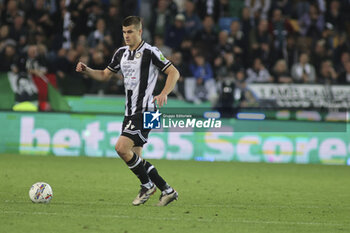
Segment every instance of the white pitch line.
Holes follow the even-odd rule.
[[[143,217],[139,216],[115,215],[108,215],[86,214],[80,214],[78,215],[65,213],[45,212],[34,212],[12,211],[2,211],[0,214],[11,214],[34,215],[48,215],[57,216],[80,217],[94,217],[109,218],[132,219],[150,220],[173,221],[189,221],[193,222],[195,220],[199,222],[232,223],[260,224],[288,225],[309,225],[314,226],[312,225],[325,226],[350,226],[346,224],[336,223],[332,223],[310,222],[299,222],[277,221],[261,221],[253,220],[241,219],[221,220],[217,218],[204,219],[184,218],[175,218],[147,216]]]
[[[350,209],[350,206],[344,206],[326,205],[322,206],[312,205],[306,205],[300,204],[296,206],[282,205],[272,205],[238,204],[231,204],[227,205],[213,204],[182,204],[178,203],[175,205],[180,206],[187,207],[210,208],[270,208],[274,209],[274,208],[297,209],[332,209],[337,206],[337,209]],[[131,206],[131,204],[112,202],[101,201],[89,202],[55,202],[54,200],[53,204],[56,205],[94,205],[99,204],[97,205],[119,206]],[[20,201],[7,200],[3,201],[6,203],[10,203],[33,204],[29,201]]]

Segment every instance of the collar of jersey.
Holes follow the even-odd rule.
[[[134,51],[139,51],[145,43],[145,42],[143,39],[138,46]],[[130,50],[130,46],[129,49],[129,51],[131,51],[133,50]]]

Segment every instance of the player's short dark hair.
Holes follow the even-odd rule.
[[[123,21],[122,26],[126,27],[132,25],[133,25],[137,28],[141,28],[141,18],[137,16],[130,16],[126,17]]]

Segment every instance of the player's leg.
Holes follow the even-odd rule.
[[[144,159],[142,159],[143,163],[148,175],[153,183],[162,191],[169,187],[162,177],[159,175],[157,169],[149,162]],[[133,149],[132,149],[135,153],[141,157],[142,153],[142,147],[138,146],[140,147],[133,147]]]
[[[160,206],[164,206],[168,204],[174,200],[177,200],[178,196],[178,193],[169,185],[167,183],[159,174],[156,168],[149,162],[144,159],[143,158],[143,163],[146,170],[151,180],[161,191],[162,192],[160,198],[159,203],[156,205]],[[136,146],[132,148],[134,152],[135,153],[141,157],[142,153],[142,147],[140,146]]]
[[[133,205],[139,205],[145,203],[149,198],[156,190],[155,185],[151,181],[147,173],[141,158],[136,154],[134,153],[132,149],[134,145],[134,141],[128,137],[121,135],[116,144],[115,149],[119,156],[125,161],[129,168],[139,179],[141,183],[141,189],[138,195],[133,202]]]

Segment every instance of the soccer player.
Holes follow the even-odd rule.
[[[109,80],[113,74],[121,70],[124,78],[124,82],[126,98],[126,109],[122,129],[122,133],[115,146],[116,151],[121,158],[125,161],[128,166],[139,179],[141,183],[141,188],[137,196],[132,203],[135,206],[145,203],[156,190],[156,185],[161,191],[161,195],[157,206],[164,206],[178,198],[178,193],[170,186],[166,182],[158,173],[155,167],[147,161],[141,158],[142,148],[147,141],[148,135],[151,129],[143,129],[143,111],[156,111],[156,102],[160,108],[167,103],[167,96],[173,89],[179,77],[179,72],[163,55],[158,48],[152,46],[142,40],[142,25],[140,17],[136,16],[128,16],[123,21],[122,25],[123,35],[126,46],[120,48],[115,52],[109,65],[103,70],[96,70],[89,68],[86,64],[79,62],[76,67],[76,71],[84,74],[96,80],[103,81]],[[159,70],[163,72],[167,75],[167,80],[161,93],[153,98],[152,94],[155,87],[159,72]]]

